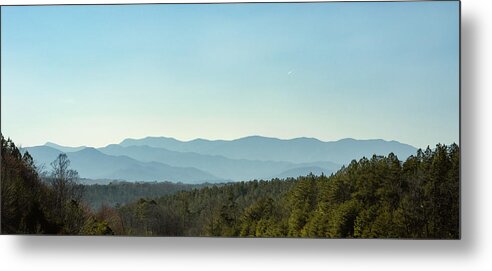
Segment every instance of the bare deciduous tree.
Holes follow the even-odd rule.
[[[52,169],[51,176],[51,185],[53,189],[55,196],[55,201],[54,205],[55,211],[59,218],[64,219],[65,215],[64,208],[66,204],[72,201],[80,202],[82,195],[82,187],[78,183],[79,176],[77,171],[69,168],[70,162],[66,154],[62,153],[51,164]]]

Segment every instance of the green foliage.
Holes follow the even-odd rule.
[[[158,207],[152,217],[159,219],[152,222],[160,227],[159,231],[153,231],[153,235],[180,236],[278,236],[285,235],[285,228],[279,218],[285,219],[287,211],[284,207],[284,197],[294,184],[294,180],[285,180],[260,181],[256,181],[232,183],[219,186],[213,186],[187,191],[182,191],[172,195],[164,196],[155,200]],[[143,199],[136,202],[122,206],[117,209],[127,234],[147,235],[150,233],[144,230],[147,220],[141,218]],[[275,224],[274,228],[267,226]],[[246,208],[250,211],[245,212]]]
[[[89,218],[91,219],[86,220],[84,225],[80,232],[83,235],[114,235],[114,233],[110,227],[109,226],[107,221],[98,221],[98,220],[94,218]]]
[[[272,198],[268,197],[269,198],[261,198],[249,207],[245,209],[241,217],[241,227],[240,236],[271,237],[278,237],[285,236],[287,232],[287,228],[285,224],[282,220],[282,211],[280,206],[278,206]]]
[[[290,192],[288,196],[289,204],[291,212],[288,222],[288,236],[299,236],[303,231],[304,226],[305,226],[311,217],[312,211],[316,208],[317,188],[317,179],[314,175],[310,175],[306,177],[302,177],[297,180],[296,184]]]

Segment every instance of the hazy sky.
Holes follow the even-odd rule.
[[[438,2],[400,3],[345,3],[182,5],[79,6],[1,7],[1,132],[16,143],[26,146],[43,144],[48,141],[71,146],[81,145],[100,146],[118,142],[127,137],[166,136],[187,140],[196,138],[219,139],[232,139],[250,135],[260,135],[283,138],[314,137],[326,141],[349,137],[360,139],[378,138],[401,141],[420,148],[440,142],[448,144],[459,141],[459,2]]]

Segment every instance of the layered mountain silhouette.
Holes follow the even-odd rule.
[[[133,159],[126,156],[117,156],[107,155],[94,148],[87,147],[79,151],[71,152],[66,153],[71,162],[71,167],[79,172],[79,175],[84,178],[97,179],[111,179],[133,181],[160,181],[168,180],[179,181],[187,183],[193,183],[216,182],[223,180],[206,172],[190,167],[174,167],[157,162],[144,162]],[[46,146],[39,146],[35,147],[23,148],[28,151],[38,165],[44,165],[48,170],[50,164],[62,151]]]
[[[397,155],[402,161],[417,150],[413,147],[396,141],[343,139],[338,141],[325,142],[312,138],[298,138],[288,140],[256,136],[252,136],[234,140],[212,140],[198,139],[190,141],[180,141],[173,138],[159,137],[150,137],[139,139],[125,139],[119,144],[112,144],[102,148],[80,147],[64,147],[51,142],[41,146],[23,148],[32,155],[38,165],[44,165],[49,170],[49,164],[61,153],[66,153],[71,161],[71,166],[78,171],[81,177],[93,179],[118,179],[132,181],[170,181],[192,183],[235,181],[245,181],[253,179],[262,179],[295,177],[312,173],[318,175],[323,173],[328,175],[336,171],[343,165],[348,164],[351,160],[374,155],[386,155],[391,152]]]
[[[280,161],[268,161],[241,159],[233,159],[218,155],[209,155],[190,152],[184,152],[172,151],[162,148],[151,147],[143,145],[123,147],[119,145],[114,144],[98,149],[102,152],[109,155],[124,155],[140,161],[155,161],[178,167],[193,167],[210,173],[215,176],[219,176],[224,179],[235,180],[245,180],[267,178],[291,169],[301,167],[314,166],[320,168],[326,173],[330,173],[340,168],[340,165],[330,162],[317,162],[298,164],[290,162]]]
[[[197,139],[190,141],[180,141],[173,138],[159,137],[148,137],[141,139],[125,139],[119,144],[122,146],[146,146],[162,148],[173,151],[184,152],[192,152],[201,154],[218,155],[235,159],[244,159],[268,161],[286,161],[296,163],[306,163],[322,161],[329,161],[338,164],[348,164],[351,160],[361,158],[365,156],[370,158],[373,154],[380,155],[386,155],[392,152],[401,159],[405,159],[416,151],[415,147],[395,141],[387,141],[379,139],[371,140],[357,140],[349,138],[336,141],[324,142],[314,138],[298,138],[285,140],[283,139],[255,136],[251,136],[233,140],[213,140]]]
[[[87,148],[86,146],[72,147],[68,147],[59,145],[51,142],[47,142],[44,146],[52,147],[53,148],[59,150],[63,152],[72,152],[79,151],[85,148]]]

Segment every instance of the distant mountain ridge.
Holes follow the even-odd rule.
[[[325,142],[314,138],[281,139],[257,136],[252,136],[233,140],[213,140],[199,139],[184,141],[166,137],[148,137],[140,139],[125,139],[119,144],[112,144],[97,149],[90,147],[68,147],[49,142],[42,146],[29,147],[22,149],[29,151],[38,164],[44,164],[48,169],[50,163],[61,153],[66,153],[72,162],[72,167],[78,171],[81,177],[92,179],[115,179],[131,181],[169,181],[191,183],[234,181],[245,181],[253,179],[261,179],[295,177],[312,173],[317,175],[324,174],[329,175],[354,159],[375,155],[386,155],[392,152],[402,160],[415,153],[416,148],[396,141],[343,139],[336,141]]]
[[[58,150],[62,152],[72,152],[79,151],[85,148],[87,148],[87,146],[72,147],[62,146],[55,143],[49,142],[48,142],[43,145],[46,146],[47,146]]]
[[[111,179],[133,181],[179,181],[189,183],[220,182],[225,181],[211,174],[191,167],[174,167],[157,162],[144,162],[133,159],[126,156],[117,156],[107,155],[94,148],[87,147],[81,150],[73,152],[66,152],[67,155],[71,162],[71,167],[79,172],[79,175],[84,178],[97,179]],[[23,148],[23,151],[28,151],[38,165],[44,165],[48,170],[51,162],[57,158],[57,156],[63,152],[47,146],[31,147]]]
[[[348,164],[351,160],[361,158],[365,156],[370,158],[373,154],[382,155],[386,155],[392,152],[401,159],[405,159],[414,153],[417,149],[413,146],[395,141],[386,141],[381,139],[359,140],[348,138],[335,141],[329,141],[325,142],[314,138],[306,138],[282,139],[258,136],[251,136],[233,140],[213,140],[197,139],[189,141],[180,141],[174,138],[160,137],[148,137],[140,139],[125,139],[119,145],[127,147],[132,146],[146,145],[152,147],[162,148],[173,151],[184,152],[193,152],[201,154],[215,155],[219,155],[230,158],[269,161],[284,161],[296,163],[305,163],[321,161],[329,161],[338,164]]]
[[[113,144],[99,149],[102,152],[109,155],[124,155],[140,161],[155,161],[167,164],[172,166],[187,167],[193,167],[204,171],[209,172],[215,176],[236,181],[265,178],[276,175],[281,172],[294,168],[309,166],[315,166],[323,169],[326,175],[339,169],[341,165],[330,162],[316,162],[305,164],[298,164],[290,162],[280,161],[266,161],[242,159],[233,159],[218,155],[209,155],[190,152],[184,152],[172,151],[162,148],[151,147],[146,145],[139,145],[124,147],[117,144]]]

